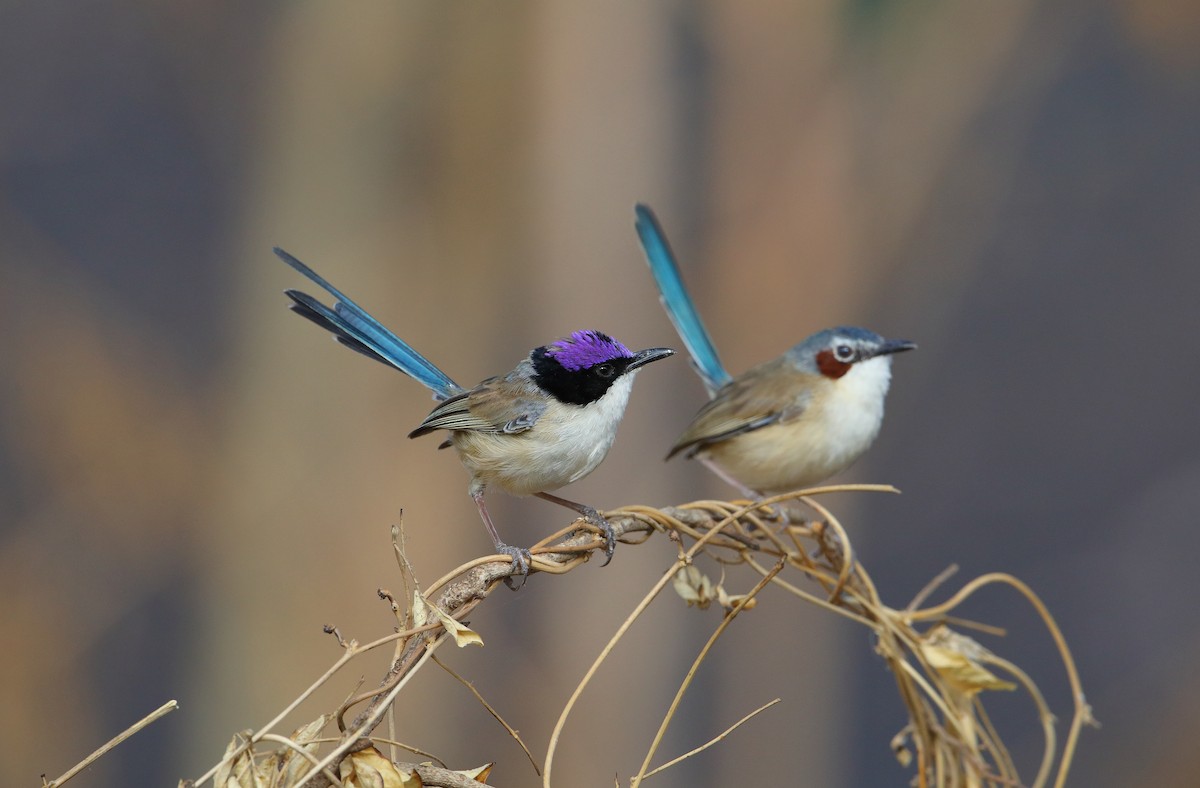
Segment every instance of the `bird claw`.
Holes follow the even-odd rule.
[[[500,543],[496,545],[497,553],[507,556],[511,559],[514,571],[521,577],[521,584],[516,584],[511,575],[504,578],[505,584],[514,591],[523,586],[527,579],[532,558],[530,549],[517,547]]]
[[[587,506],[583,513],[585,520],[598,528],[605,539],[605,562],[600,566],[606,566],[611,560],[615,551],[616,536],[612,527],[604,517],[596,510]]]

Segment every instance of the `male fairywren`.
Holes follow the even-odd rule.
[[[488,378],[470,390],[463,388],[310,268],[280,248],[273,249],[277,256],[336,298],[332,309],[306,293],[287,289],[291,310],[333,333],[339,343],[408,375],[429,388],[440,403],[409,435],[410,439],[441,429],[450,433],[440,448],[453,447],[470,476],[469,491],[498,553],[509,556],[520,575],[528,574],[530,551],[503,543],[484,504],[484,491],[491,486],[513,495],[534,495],[574,510],[602,530],[606,543],[606,565],[616,545],[611,527],[595,509],[548,493],[587,475],[601,463],[612,444],[629,397],[636,369],[675,353],[669,348],[651,348],[635,352],[599,331],[577,331],[569,337],[535,349],[507,375]]]
[[[837,327],[817,332],[774,359],[733,377],[725,370],[685,288],[673,254],[657,218],[647,205],[636,205],[636,228],[666,311],[686,347],[710,397],[668,453],[667,459],[681,452],[695,458],[750,499],[812,485],[848,467],[868,449],[880,431],[891,374],[891,355],[917,347],[906,340],[887,340],[872,331],[856,327]]]

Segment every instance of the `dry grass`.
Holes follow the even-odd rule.
[[[843,484],[774,497],[760,505],[707,500],[662,510],[637,505],[605,513],[624,542],[642,543],[658,532],[678,543],[678,554],[609,640],[567,701],[546,746],[543,769],[529,748],[469,682],[437,660],[434,652],[448,640],[465,647],[482,641],[460,623],[510,576],[511,564],[494,555],[466,563],[421,591],[404,554],[402,530],[393,528],[393,544],[404,587],[403,597],[380,591],[397,617],[397,632],[365,644],[346,639],[335,629],[329,630],[343,648],[342,655],[319,679],[257,731],[237,734],[218,763],[202,776],[181,785],[254,786],[481,786],[491,766],[455,771],[433,756],[375,732],[392,713],[395,700],[415,674],[432,660],[464,684],[520,744],[546,787],[550,786],[558,743],[583,691],[626,632],[668,585],[691,604],[723,606],[725,614],[687,673],[629,785],[634,788],[653,775],[716,743],[777,700],[751,712],[716,738],[675,759],[652,768],[657,750],[680,702],[712,646],[735,618],[755,606],[757,593],[773,584],[802,602],[856,622],[874,633],[875,648],[893,675],[910,719],[891,742],[903,771],[912,770],[916,786],[1063,786],[1083,724],[1094,724],[1070,652],[1054,620],[1039,598],[1021,580],[998,572],[970,580],[939,605],[923,606],[933,591],[946,583],[954,571],[944,572],[903,609],[885,605],[865,568],[857,561],[844,527],[815,497],[832,492],[894,492],[893,487]],[[1023,670],[993,654],[961,630],[970,628],[998,635],[996,628],[954,617],[959,606],[988,586],[1007,587],[1032,605],[1057,648],[1075,700],[1070,725],[1060,747],[1053,715],[1035,684]],[[1043,757],[1032,780],[1023,779],[984,709],[986,693],[1020,689],[1033,699],[1045,738]],[[276,731],[310,695],[359,655],[389,645],[394,649],[389,669],[374,688],[355,695],[285,737]],[[590,527],[573,524],[535,546],[533,570],[545,574],[563,574],[584,563],[602,544]],[[732,594],[725,589],[726,575],[747,574],[739,568],[755,572],[758,581],[746,593]],[[693,562],[703,553],[716,560],[725,570],[716,583],[702,574]],[[103,747],[74,769],[46,786],[59,786],[105,751]],[[169,709],[164,707],[105,746],[112,746]],[[397,761],[396,747],[411,751],[421,762]],[[321,738],[330,723],[336,724],[337,736]],[[376,745],[391,747],[385,758]]]

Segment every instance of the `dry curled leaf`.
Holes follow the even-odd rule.
[[[255,759],[253,747],[245,746],[251,737],[251,731],[247,730],[235,735],[227,747],[225,757],[232,758],[218,769],[214,776],[214,785],[218,788],[275,788],[295,785],[297,780],[311,769],[311,762],[298,752],[297,748],[311,754],[316,752],[320,744],[315,741],[332,717],[328,715],[321,716],[295,730],[289,738],[296,746],[280,746],[265,756]]]
[[[725,590],[723,585],[717,585],[717,596],[718,602],[722,608],[730,611],[745,600],[742,609],[745,610],[753,609],[757,604],[757,598],[749,598],[748,594],[729,595]]]
[[[476,781],[485,784],[495,764],[492,762],[473,769],[461,770],[454,772]]]
[[[992,657],[991,652],[970,637],[955,632],[944,626],[939,626],[930,631],[921,647],[923,657],[950,685],[968,697],[984,690],[1000,690],[1011,691],[1017,688],[1015,683],[1001,679],[981,664]]]
[[[400,769],[372,746],[363,750],[353,753],[344,759],[339,766],[339,777],[346,788],[421,788],[423,782],[415,771]]]
[[[462,624],[435,606],[429,604],[418,591],[414,591],[412,609],[414,620],[417,626],[422,626],[436,619],[454,639],[459,648],[472,645],[484,646],[483,640],[480,635]]]
[[[218,788],[256,788],[257,780],[254,771],[253,759],[249,749],[243,749],[252,734],[251,730],[245,730],[234,735],[227,747],[224,754],[222,764],[217,770],[214,776],[214,785]]]
[[[680,568],[676,573],[673,582],[675,592],[686,601],[689,606],[695,605],[701,609],[706,609],[715,600],[723,609],[730,611],[749,596],[744,594],[731,595],[723,588],[723,581],[715,584],[694,565]],[[743,609],[752,609],[756,604],[756,600],[752,598],[745,603]]]
[[[697,568],[693,565],[679,568],[673,580],[673,587],[676,592],[690,606],[695,605],[705,610],[716,597],[715,591],[712,581]]]
[[[908,736],[909,728],[906,728],[892,738],[891,747],[898,762],[902,767],[908,767],[914,758],[911,750],[908,745]]]
[[[272,768],[269,773],[278,775],[271,784],[281,786],[294,786],[302,775],[309,771],[311,767],[310,761],[290,748],[282,748],[271,756],[270,764],[263,764]],[[314,741],[332,718],[332,715],[323,714],[317,718],[293,732],[290,738],[307,753],[314,754],[320,745]]]

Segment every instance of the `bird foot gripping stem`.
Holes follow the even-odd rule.
[[[504,582],[510,589],[515,591],[522,587],[528,578],[532,557],[529,549],[507,545],[501,542],[494,545],[497,553],[507,556],[511,559],[514,571],[521,579],[519,584],[515,582],[512,575],[505,577]]]
[[[610,523],[596,510],[590,507],[585,507],[586,511],[581,512],[585,521],[599,529],[605,541],[605,562],[600,566],[605,566],[610,563],[615,552],[616,534]]]

